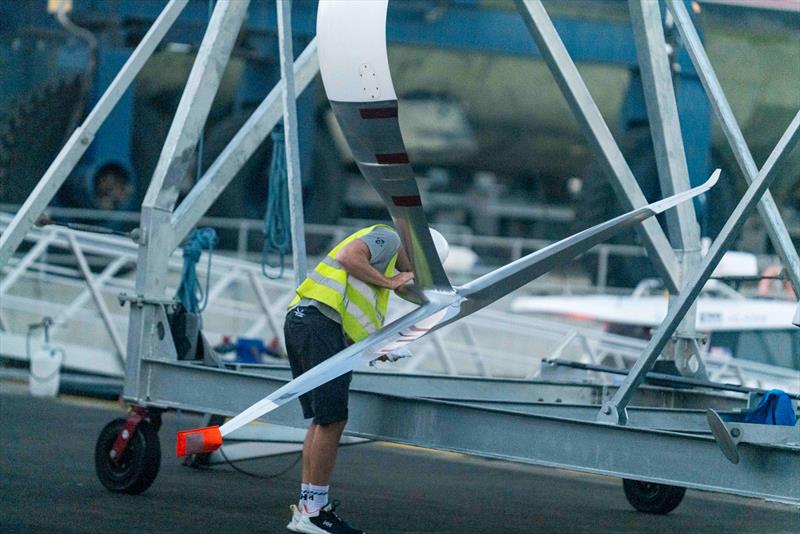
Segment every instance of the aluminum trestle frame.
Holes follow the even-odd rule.
[[[540,0],[515,0],[522,17],[626,210],[625,222],[636,225],[655,267],[672,293],[678,294],[664,323],[619,388],[523,381],[450,382],[448,400],[421,398],[446,382],[430,377],[409,379],[377,374],[368,376],[375,391],[393,382],[402,396],[353,387],[349,434],[621,477],[800,503],[800,489],[795,479],[800,469],[800,439],[783,435],[766,444],[744,438],[735,445],[739,463],[734,465],[722,453],[694,410],[709,407],[730,411],[744,404],[715,394],[639,387],[746,217],[759,202],[798,138],[798,114],[762,169],[757,172],[681,2],[670,0],[669,6],[741,166],[752,185],[699,267],[683,262],[654,218],[634,177]],[[289,0],[277,3],[282,78],[178,207],[177,182],[187,156],[194,151],[247,6],[247,1],[218,0],[142,208],[136,279],[124,352],[109,326],[114,350],[126,367],[124,396],[128,401],[145,406],[235,415],[270,392],[286,403],[287,379],[178,361],[166,314],[168,278],[172,253],[282,117],[286,125],[296,276],[305,271],[297,143],[292,132],[296,123],[295,98],[318,72],[316,39],[293,62]],[[515,262],[472,283],[453,289],[431,248],[421,204],[396,123],[396,99],[386,59],[383,23],[338,33],[343,40],[358,40],[367,32],[378,46],[359,49],[375,56],[364,64],[356,57],[349,72],[360,96],[348,97],[349,87],[337,94],[335,76],[323,72],[326,88],[358,163],[368,180],[382,192],[413,261],[419,289],[406,295],[423,305],[362,346],[351,346],[351,356],[361,357],[360,349],[389,350],[396,339],[408,342],[420,336],[401,335],[409,325],[432,330],[480,309],[616,229],[617,220]],[[0,265],[18,276],[49,244],[40,240],[14,267],[7,262],[83,153],[104,120],[188,1],[171,0],[86,121],[77,129],[0,239]],[[688,181],[679,144],[671,83],[663,68],[665,49],[656,11],[644,0],[630,0],[650,119],[658,123],[655,138],[660,178],[668,190],[683,191]],[[798,264],[776,212],[765,199],[762,213],[798,290]],[[55,236],[70,246],[90,287],[81,299],[94,301],[101,315],[105,315],[97,279],[111,274],[90,275],[80,260],[80,239]],[[669,221],[672,242],[694,247],[689,206]],[[298,409],[288,407],[270,414],[275,423],[303,426]],[[670,409],[657,404],[630,407],[630,403],[674,399]],[[320,46],[320,61],[324,65],[333,46]],[[375,1],[377,16],[385,18],[385,2]],[[345,2],[325,2],[319,11],[340,6]],[[500,388],[513,395],[498,395],[490,388]],[[562,402],[572,394],[575,406]]]
[[[711,436],[628,427],[618,427],[575,418],[557,417],[471,406],[454,402],[398,396],[359,390],[354,383],[350,396],[347,435],[390,441],[553,467],[557,467],[666,484],[765,498],[800,504],[800,489],[795,479],[800,466],[800,446],[774,446],[744,443],[739,444],[740,463],[734,466],[724,456]],[[179,409],[207,411],[224,415],[234,415],[266,392],[275,391],[286,384],[286,380],[252,373],[225,371],[171,361],[148,360],[143,361],[138,389],[147,395],[144,400],[153,405]],[[269,420],[277,424],[298,427],[306,426],[299,409],[295,406],[275,412]],[[535,390],[536,383],[520,381],[518,389]]]

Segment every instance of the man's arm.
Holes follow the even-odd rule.
[[[377,270],[370,264],[371,254],[367,245],[359,239],[355,239],[340,249],[336,255],[336,259],[350,275],[354,276],[364,282],[374,285],[395,290],[413,278],[413,272],[401,272],[389,279],[382,273]]]

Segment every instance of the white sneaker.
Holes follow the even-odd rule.
[[[302,513],[296,504],[292,504],[289,508],[292,513],[292,517],[290,521],[286,526],[287,529],[293,532],[304,532],[301,530],[299,530],[299,522],[301,521]]]
[[[327,505],[315,515],[311,516],[299,510],[299,520],[289,529],[300,533],[311,534],[365,534],[360,530],[351,527],[338,516],[334,511],[338,505],[337,500],[332,503]]]

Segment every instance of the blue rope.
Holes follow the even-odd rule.
[[[263,228],[264,239],[261,260],[262,274],[271,279],[278,279],[283,276],[285,268],[285,256],[291,252],[291,227],[288,196],[288,183],[284,144],[284,134],[282,126],[278,124],[272,132],[273,146],[269,177],[268,196]],[[272,276],[267,272],[268,262],[268,255],[272,253],[278,253],[280,262],[278,276]]]
[[[210,283],[211,265],[213,250],[218,241],[217,234],[213,228],[194,229],[183,246],[183,265],[180,285],[177,292],[177,296],[186,311],[192,313],[198,313],[204,311],[208,303],[208,296],[207,291]],[[196,266],[203,250],[208,250],[208,265],[206,275],[205,290],[199,285],[197,279]]]

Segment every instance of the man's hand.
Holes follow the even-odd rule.
[[[393,363],[401,359],[411,357],[413,354],[409,350],[405,348],[401,348],[386,355],[382,355],[370,361],[369,364],[373,368],[377,362],[386,362]]]
[[[401,272],[389,279],[390,283],[390,289],[395,290],[402,286],[414,278],[414,272]]]
[[[349,274],[366,283],[390,289],[395,290],[411,280],[414,276],[412,272],[401,272],[391,278],[387,278],[384,274],[378,271],[370,264],[371,256],[369,249],[363,241],[357,239],[350,242],[337,252],[336,259]]]

